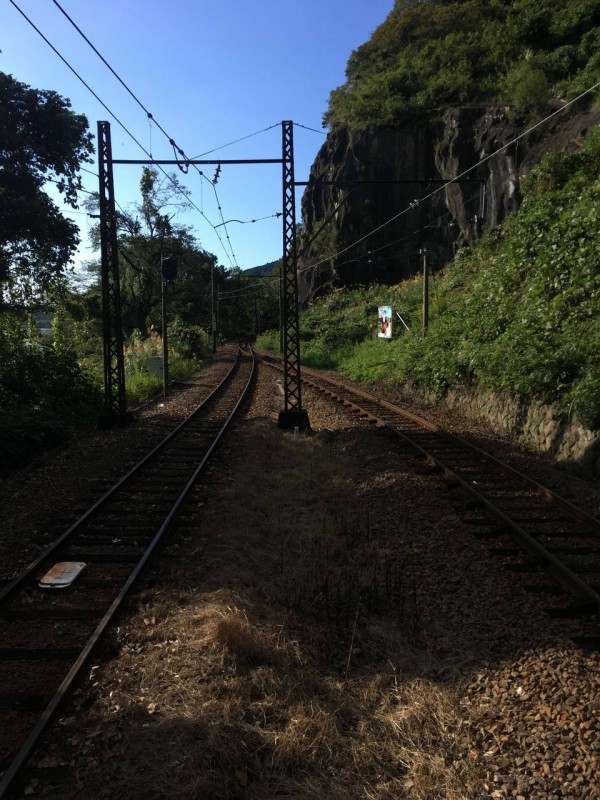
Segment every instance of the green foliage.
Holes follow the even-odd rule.
[[[339,369],[356,379],[386,383],[410,383],[441,396],[451,387],[476,383],[493,390],[505,390],[526,398],[561,404],[566,414],[576,412],[587,426],[600,429],[600,131],[590,137],[578,153],[549,154],[532,172],[525,186],[523,207],[474,247],[460,251],[453,264],[431,282],[429,335],[423,337],[421,327],[421,280],[417,278],[394,286],[376,286],[335,292],[316,301],[301,317],[301,358],[307,364]],[[407,322],[411,331],[404,330],[395,314],[393,341],[376,339],[376,308],[389,303]]]
[[[5,312],[0,315],[0,404],[3,410],[2,422],[0,426],[0,449],[3,454],[3,468],[7,470],[21,467],[44,449],[68,440],[78,429],[95,421],[101,406],[100,382],[97,375],[79,366],[74,351],[67,345],[60,320],[55,322],[53,337],[39,338],[33,319]]]
[[[134,406],[140,404],[159,394],[163,388],[163,380],[149,371],[150,357],[163,357],[162,338],[156,331],[151,331],[147,337],[142,337],[139,331],[135,331],[124,346],[126,389],[128,406]],[[199,358],[207,354],[209,347],[209,337],[203,330],[186,324],[178,320],[169,329],[169,377],[171,381],[182,381],[200,369]]]
[[[0,220],[0,299],[29,298],[46,290],[64,273],[79,242],[77,226],[62,215],[55,204],[43,190],[46,181],[53,181],[64,198],[72,207],[77,208],[77,190],[80,186],[78,171],[81,162],[89,162],[93,147],[85,116],[72,113],[69,101],[50,91],[37,90],[17,81],[11,76],[0,72]]]
[[[541,64],[537,65],[530,60],[524,60],[516,65],[506,76],[506,84],[510,94],[512,103],[518,108],[531,108],[539,111],[546,105],[551,95],[551,84]]]
[[[62,337],[44,339],[39,337],[32,321],[4,312],[0,317],[0,402],[4,410],[39,409],[57,412],[66,419],[76,420],[85,408],[95,409],[98,396],[97,383],[89,373],[79,367],[74,352],[65,346]]]
[[[278,330],[270,330],[256,336],[256,346],[261,349],[269,350],[274,352],[279,350],[280,335]]]
[[[428,0],[409,2],[397,0],[392,11],[368,41],[351,54],[346,68],[346,83],[332,92],[324,120],[326,124],[342,123],[357,127],[386,124],[409,124],[412,119],[430,114],[434,109],[472,102],[505,102],[520,108],[539,109],[553,96],[572,97],[600,81],[600,5],[594,0],[513,0],[509,3],[502,0]]]
[[[197,325],[192,325],[177,317],[168,325],[168,332],[170,348],[176,352],[179,357],[190,360],[194,359],[198,360],[204,357],[208,354],[211,345],[209,334],[203,329]]]

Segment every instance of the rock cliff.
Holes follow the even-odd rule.
[[[383,127],[355,130],[340,126],[333,128],[311,167],[309,182],[302,200],[303,236],[300,243],[299,286],[301,300],[309,299],[328,286],[375,282],[394,283],[418,273],[421,263],[420,250],[425,249],[432,270],[440,269],[452,258],[457,248],[470,243],[520,205],[520,183],[547,150],[576,149],[588,132],[600,123],[600,109],[568,115],[558,114],[514,144],[509,144],[528,127],[526,120],[515,115],[508,106],[494,106],[448,109],[436,123],[409,128]],[[460,179],[446,187],[444,181]],[[475,163],[480,165],[463,176]]]

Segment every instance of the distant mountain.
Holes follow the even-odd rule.
[[[264,277],[270,276],[278,272],[280,260],[276,260],[265,264],[241,271],[243,276]]]

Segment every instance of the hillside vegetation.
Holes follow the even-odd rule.
[[[341,123],[356,127],[407,122],[416,116],[431,115],[435,109],[475,102],[504,102],[519,108],[541,108],[552,98],[572,98],[600,81],[600,3],[594,0],[424,0],[396,0],[387,20],[377,28],[369,41],[354,50],[347,64],[346,83],[331,92],[325,124]]]
[[[302,361],[308,365],[339,369],[355,379],[411,384],[441,396],[451,387],[478,383],[491,390],[508,390],[523,397],[561,403],[566,413],[577,412],[587,426],[600,429],[600,134],[598,130],[577,153],[547,155],[523,185],[524,201],[520,209],[473,247],[461,250],[454,261],[431,282],[430,323],[427,337],[421,334],[421,278],[389,286],[372,286],[347,291],[339,290],[321,299],[303,313],[301,319]],[[396,331],[392,341],[377,339],[377,305],[393,304]],[[407,333],[394,312],[399,311],[411,329]]]

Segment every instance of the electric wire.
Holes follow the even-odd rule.
[[[422,233],[424,230],[433,228],[435,223],[453,215],[451,211],[447,211],[428,221],[428,223],[417,230],[393,242],[385,244],[378,248],[368,251],[367,255],[372,255],[409,239]],[[464,201],[465,209],[472,201],[479,199],[479,193],[476,193]]]
[[[221,292],[217,295],[219,299],[234,299],[238,297],[244,296],[248,296],[249,291],[253,294],[259,295],[261,286],[254,285],[256,286],[246,287],[241,288],[238,290],[234,290],[227,292]]]
[[[235,295],[240,296],[246,292],[253,289],[257,290],[261,290],[261,284],[253,283],[228,291],[219,293],[219,297],[226,297]],[[278,283],[282,280],[278,275],[259,276],[242,276],[243,279],[248,280],[255,280],[264,282],[268,286],[271,284]]]
[[[138,146],[145,152],[144,148],[136,138],[95,92],[81,76],[52,44],[42,32],[16,3],[15,0],[8,0],[13,6],[55,53],[68,68],[88,90],[102,106],[113,118]]]
[[[77,31],[129,94],[148,117],[166,137],[173,148],[176,161],[180,155],[184,163],[176,165],[185,175],[189,172],[190,160],[165,129],[114,69],[57,0],[51,0],[54,4]],[[221,218],[221,224],[224,228],[227,240],[233,261],[232,265],[236,268],[238,267],[237,261],[226,225],[216,187],[212,183],[217,205]],[[193,165],[201,177],[210,182],[209,178],[195,165]],[[260,131],[237,140],[240,141],[264,131]],[[214,230],[215,226],[210,223]]]
[[[75,69],[17,4],[14,0],[8,0],[12,5],[69,69],[108,113],[143,152],[152,160],[151,155],[128,128],[97,94]],[[176,190],[183,194],[190,203],[214,229],[214,225],[198,207],[174,182],[174,180],[159,164],[159,169],[170,182]],[[220,236],[219,232],[215,231],[223,249],[225,252],[232,267],[234,266],[230,256]],[[93,47],[85,35],[86,41]],[[70,21],[70,17],[63,11]],[[159,127],[158,123],[154,120],[155,124]],[[167,136],[166,132],[161,128]]]
[[[432,224],[452,215],[449,210],[428,221],[428,224],[409,234],[393,242],[384,245],[374,250],[368,250],[367,255],[375,254],[387,248],[420,234],[425,229],[432,227]],[[322,226],[303,248],[298,257],[300,259],[308,249],[311,243],[320,235],[342,205],[346,202],[350,195],[357,187],[350,188],[346,196],[323,222]],[[478,198],[479,193],[473,195],[465,201],[465,207],[470,204],[473,200]],[[297,269],[299,274],[311,268],[315,265],[311,265]],[[356,260],[357,259],[351,259],[335,266],[338,267]],[[335,257],[335,253],[334,255],[325,260],[329,260]]]
[[[255,285],[242,287],[236,290],[231,290],[227,292],[220,292],[218,296],[221,299],[234,299],[237,297],[248,296],[249,291],[251,296],[254,294],[259,295],[262,287],[258,284],[253,284]],[[275,278],[272,282],[274,283],[279,282],[279,278]]]
[[[100,104],[125,132],[146,155],[152,158],[148,152],[127,127],[96,93],[77,71],[56,48],[35,24],[16,3],[15,0],[8,0],[14,7],[36,32],[46,43],[50,48],[71,71],[75,76],[96,99]],[[173,183],[173,179],[163,168],[159,166],[160,170],[180,193],[183,191]],[[185,195],[187,200],[197,209],[212,227],[212,223],[193,201]],[[227,256],[229,255],[218,233],[216,234]],[[84,189],[80,191],[85,191],[89,194],[95,194]],[[233,265],[229,257],[229,262]]]
[[[274,218],[278,218],[282,216],[282,212],[276,212],[276,213],[262,217],[254,219],[249,220],[245,220],[233,219],[227,220],[227,224],[232,222],[236,222],[242,224],[247,224],[254,223],[268,219]],[[215,226],[219,228],[219,225]]]
[[[280,123],[276,123],[263,129],[239,138],[233,141],[228,143],[204,152],[192,157],[192,160],[199,159],[225,148],[258,135],[274,128],[279,127]]]
[[[326,261],[333,259],[349,250],[367,239],[419,205],[442,191],[448,186],[459,181],[480,166],[515,144],[536,129],[600,87],[600,80],[592,86],[569,101],[564,105],[528,128],[510,141],[459,174],[428,194],[416,201],[349,245],[324,259],[303,268],[303,271],[316,268]]]
[[[336,263],[336,268],[338,268],[352,262],[366,258],[370,259],[370,257],[384,250],[399,244],[422,233],[425,230],[435,227],[435,223],[452,216],[452,212],[448,211],[429,220],[427,224],[409,234],[373,250],[368,250],[366,254],[340,263]],[[420,251],[413,250],[394,254],[394,258],[399,258],[408,255],[417,255]],[[479,193],[475,193],[465,200],[465,207],[475,200],[479,199]],[[313,269],[316,265],[309,265],[309,266],[298,269],[298,273]],[[325,258],[324,261],[329,261],[333,259],[336,254]]]
[[[95,194],[94,192],[89,190],[82,187],[75,188],[75,192],[80,192],[91,195]],[[63,182],[59,180],[51,178],[44,178],[44,181],[59,185]]]
[[[308,249],[313,242],[320,236],[325,229],[327,224],[332,220],[335,215],[347,201],[352,193],[357,187],[352,187],[329,215],[323,222],[321,226],[318,230],[309,240],[304,246],[298,257],[300,259]]]
[[[314,128],[304,125],[300,123],[294,122],[293,125],[316,133],[318,134],[327,136],[327,132],[322,130],[318,130]]]

